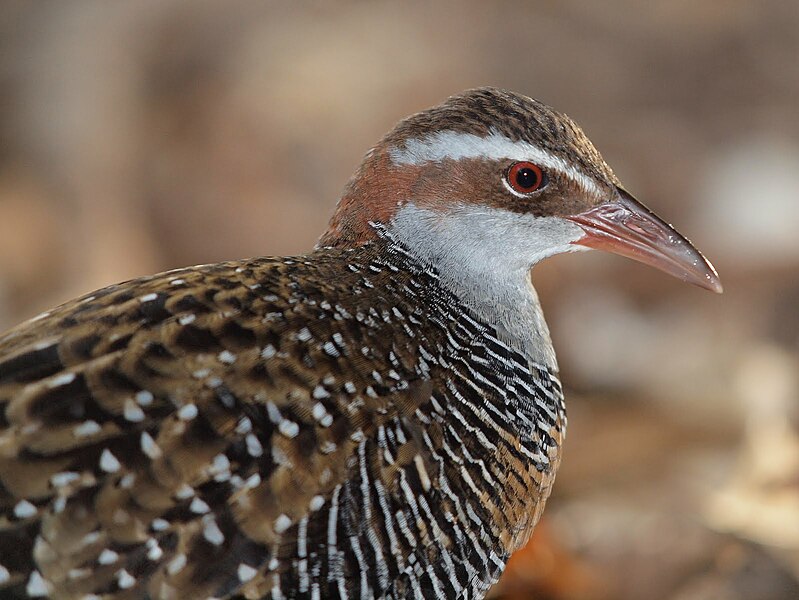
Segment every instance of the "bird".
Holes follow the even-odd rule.
[[[723,291],[716,270],[687,239],[629,194],[576,122],[548,105],[515,92],[486,87],[465,91],[401,121],[371,149],[346,185],[327,228],[312,251],[292,257],[261,257],[179,269],[106,287],[43,313],[0,336],[0,597],[74,599],[483,598],[511,555],[528,540],[543,510],[560,463],[567,418],[556,357],[531,276],[532,266],[552,255],[595,248],[627,256],[714,292]]]

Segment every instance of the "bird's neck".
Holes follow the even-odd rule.
[[[474,210],[466,209],[453,217],[442,217],[441,213],[423,208],[409,202],[402,207],[387,227],[388,234],[411,252],[418,261],[435,269],[442,284],[453,294],[482,322],[494,328],[503,341],[535,363],[557,372],[557,362],[539,300],[530,278],[531,262],[513,256],[508,250],[508,239],[497,239],[497,230],[503,231],[502,223],[497,223],[496,219],[511,219],[515,216],[507,214],[488,215],[486,209]]]

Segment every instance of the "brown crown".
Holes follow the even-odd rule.
[[[568,116],[535,99],[516,93],[491,87],[482,87],[469,90],[449,98],[441,104],[410,116],[400,122],[382,141],[380,145],[403,147],[406,140],[424,138],[438,131],[449,131],[486,136],[495,131],[514,141],[524,141],[540,147],[574,165],[589,175],[615,182],[615,176],[600,154],[578,125]]]

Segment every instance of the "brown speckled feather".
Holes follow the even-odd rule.
[[[369,153],[345,193],[318,250],[292,258],[262,258],[183,269],[111,286],[47,312],[0,337],[0,598],[96,599],[481,598],[503,569],[509,555],[528,539],[548,496],[558,466],[567,417],[548,331],[529,277],[529,265],[576,239],[561,217],[589,209],[616,189],[617,180],[572,120],[531,99],[497,89],[474,89],[403,121]],[[506,181],[514,160],[531,149],[548,164],[547,184],[527,194],[513,192]]]
[[[47,560],[40,563],[43,574],[52,581],[65,584],[70,570],[85,567],[95,548],[143,554],[147,540],[155,539],[168,556],[214,551],[200,542],[204,522],[190,506],[198,499],[207,504],[230,535],[223,544],[227,549],[238,542],[234,529],[246,531],[250,544],[275,544],[274,522],[281,514],[295,520],[307,512],[310,499],[319,493],[325,497],[342,478],[355,443],[350,437],[357,429],[371,435],[375,423],[397,412],[391,396],[413,392],[381,386],[368,411],[346,412],[347,399],[376,385],[371,373],[391,347],[390,337],[370,329],[358,329],[370,355],[338,349],[332,334],[339,329],[334,301],[340,289],[330,283],[348,274],[334,272],[340,259],[319,255],[312,266],[289,260],[258,260],[174,272],[109,288],[59,308],[10,332],[1,340],[0,395],[6,421],[0,448],[0,478],[3,484],[3,514],[23,499],[42,509],[14,526],[41,518]],[[129,557],[90,575],[91,589],[81,577],[67,587],[86,592],[111,582],[120,565],[128,565]],[[201,581],[212,577],[187,569],[173,579],[178,590],[212,594]],[[75,553],[83,538],[100,528],[101,534],[85,552]],[[154,532],[153,519],[168,516],[169,527]],[[62,511],[52,510],[58,497],[68,501]],[[236,473],[239,490],[231,490],[231,474]],[[357,286],[357,275],[350,273],[347,285]],[[259,475],[262,483],[250,486],[246,481]],[[315,406],[324,406],[324,414],[315,416]],[[354,387],[353,394],[344,390],[345,383]],[[52,484],[59,476],[65,485]]]
[[[2,559],[14,582],[30,587],[39,573],[52,596],[73,599],[91,592],[116,598],[263,597],[276,585],[291,598],[305,594],[314,580],[330,592],[361,585],[350,567],[339,572],[330,563],[330,510],[349,511],[349,518],[332,522],[350,535],[369,538],[367,508],[342,505],[341,494],[363,501],[357,478],[383,488],[384,502],[401,504],[408,482],[424,491],[442,467],[431,451],[446,446],[445,419],[421,416],[435,411],[435,398],[445,405],[446,380],[425,353],[439,354],[449,346],[447,328],[430,321],[443,313],[421,311],[450,301],[425,270],[398,266],[407,257],[395,252],[395,264],[385,261],[385,240],[353,251],[325,250],[292,259],[259,259],[179,270],[114,286],[64,305],[9,332],[0,341],[0,485],[0,547],[14,549]],[[375,536],[403,560],[365,584],[377,595],[390,595],[404,563],[429,545],[455,551],[456,533],[445,536],[437,524],[421,546],[396,540],[383,525]],[[530,465],[516,487],[520,503],[530,482],[547,489],[549,483]],[[307,579],[304,589],[297,577],[302,556],[325,572]],[[502,463],[516,465],[518,440],[507,437]],[[551,453],[556,457],[560,416],[552,425]],[[354,294],[363,310],[350,313]],[[494,507],[504,514],[514,503]],[[340,555],[344,564],[352,549]]]

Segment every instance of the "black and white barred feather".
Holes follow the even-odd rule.
[[[175,271],[106,288],[33,319],[0,339],[0,596],[70,598],[479,598],[498,577],[510,553],[526,541],[546,501],[559,459],[566,415],[557,374],[514,350],[442,285],[434,268],[416,261],[406,249],[385,233],[377,240],[352,250],[321,249],[304,257],[248,260]]]

